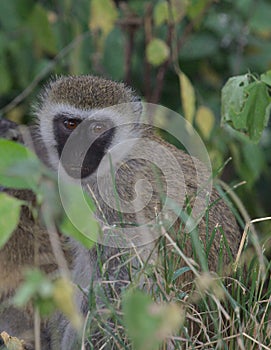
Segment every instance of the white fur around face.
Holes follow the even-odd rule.
[[[133,146],[133,138],[139,137],[138,133],[134,128],[134,123],[137,123],[139,119],[139,113],[133,111],[133,103],[125,103],[101,109],[94,109],[86,110],[77,108],[68,104],[47,102],[41,109],[36,112],[36,115],[38,119],[41,138],[46,148],[48,154],[49,162],[53,169],[57,171],[59,164],[59,157],[57,149],[57,142],[55,138],[53,126],[54,117],[57,115],[65,115],[71,118],[78,118],[82,120],[90,119],[103,121],[103,118],[110,119],[115,127],[125,124],[125,128],[117,128],[114,138],[111,143],[109,150],[120,143],[131,139],[130,146],[127,148],[127,142],[125,143],[126,147],[121,148],[118,157],[118,161],[124,158]]]

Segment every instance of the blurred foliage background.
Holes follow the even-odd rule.
[[[1,0],[0,8],[0,116],[21,123],[29,123],[31,114],[31,106],[40,88],[51,76],[63,74],[95,74],[122,81],[130,85],[148,102],[159,103],[182,114],[191,121],[202,137],[209,151],[214,170],[220,169],[230,156],[232,159],[224,168],[222,176],[231,185],[246,181],[244,185],[238,187],[236,191],[244,202],[251,217],[267,215],[271,208],[271,174],[270,170],[271,156],[270,149],[271,145],[270,128],[266,128],[259,144],[252,143],[244,136],[229,128],[221,128],[220,123],[221,89],[229,77],[250,72],[259,74],[271,68],[271,0],[154,0],[150,1],[134,0],[127,1],[99,0]]]

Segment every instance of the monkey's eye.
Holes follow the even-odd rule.
[[[67,129],[71,131],[75,129],[80,123],[80,120],[76,119],[65,119],[63,122],[64,125],[66,129]]]
[[[107,130],[107,126],[103,123],[97,122],[98,123],[93,123],[91,127],[91,128],[93,132],[93,133],[98,134],[100,134]]]

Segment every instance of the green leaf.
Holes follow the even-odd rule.
[[[147,56],[148,62],[155,66],[158,66],[165,62],[168,59],[170,51],[168,46],[167,45],[164,41],[160,39],[155,38],[151,40],[146,49]]]
[[[21,284],[14,297],[13,300],[14,305],[18,307],[22,307],[26,305],[30,300],[34,301],[35,306],[39,309],[41,315],[48,315],[55,310],[55,305],[53,301],[53,296],[54,288],[53,284],[45,274],[41,271],[37,269],[33,269],[25,272],[25,281]]]
[[[29,19],[29,24],[35,39],[36,46],[47,53],[54,55],[56,54],[56,42],[53,30],[51,24],[49,23],[47,11],[45,9],[41,4],[37,3],[31,13]]]
[[[41,163],[34,153],[22,145],[12,141],[0,139],[0,184],[1,184],[7,187],[36,190],[41,174],[43,167]]]
[[[210,136],[215,124],[215,116],[212,110],[209,108],[205,106],[200,106],[197,110],[196,114],[195,119],[196,124],[205,139],[211,138],[210,137]]]
[[[85,247],[89,249],[93,246],[95,242],[85,235],[74,226],[68,217],[68,216],[65,215],[63,220],[62,221],[59,226],[60,231],[64,234],[68,236],[72,237],[77,241],[84,245]],[[97,229],[95,225],[94,229]]]
[[[153,302],[150,295],[147,295],[140,291],[128,291],[124,296],[123,300],[124,322],[127,328],[128,333],[133,342],[135,350],[158,350],[161,343],[168,336],[179,326],[184,322],[184,311],[174,304],[158,304]]]
[[[83,244],[88,248],[92,247],[97,240],[98,236],[100,232],[100,227],[94,215],[96,209],[91,198],[84,192],[80,186],[70,184],[60,181],[59,185],[61,197],[62,205],[64,209],[65,214],[62,220],[59,225],[60,230],[65,234],[71,236],[75,239]]]
[[[263,130],[267,124],[269,118],[271,105],[271,99],[268,93],[268,88],[264,82],[260,81],[256,81],[250,82],[252,76],[248,74],[246,75],[230,78],[222,90],[222,122],[227,123],[234,127],[236,130],[241,131],[249,137],[251,141],[256,142],[260,140]]]
[[[20,209],[23,202],[17,199],[12,197],[5,193],[0,193],[0,229],[1,227],[0,236],[0,249],[7,242],[13,232],[16,228],[19,222],[20,216]]]
[[[179,77],[181,92],[181,98],[184,115],[185,119],[191,123],[192,123],[194,118],[195,112],[195,104],[196,98],[194,89],[188,77],[182,72],[179,73]]]
[[[263,74],[261,74],[261,81],[266,84],[270,86],[271,86],[271,70],[268,71]]]
[[[262,82],[258,81],[251,84],[245,88],[245,91],[248,95],[248,99],[244,107],[244,110],[241,117],[247,118],[247,126],[249,138],[254,142],[258,142],[260,140],[263,130],[266,126],[268,122],[270,114],[271,100],[266,85]]]
[[[199,16],[205,8],[209,1],[207,0],[190,0],[189,3],[188,10],[187,8],[187,13],[188,17],[192,20]]]
[[[249,86],[250,78],[247,73],[246,75],[238,76],[230,78],[225,85],[222,90],[222,107],[221,105],[222,121],[224,123],[232,123],[234,128],[239,129],[245,129],[247,121],[245,118],[240,118],[240,114],[244,106],[247,96],[245,92],[245,87]]]
[[[183,18],[185,16],[187,7],[188,1],[184,0],[171,0],[170,3],[170,9],[167,1],[164,1],[157,3],[154,9],[154,22],[156,26],[159,26],[165,23],[170,22],[179,23]]]

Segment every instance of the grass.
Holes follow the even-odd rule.
[[[109,281],[107,273],[106,262],[101,263],[101,281],[92,286],[91,295],[99,295],[99,303],[92,301],[88,316],[88,322],[90,333],[86,332],[86,336],[92,349],[133,349],[138,350],[161,349],[221,349],[225,350],[242,349],[271,349],[271,329],[269,319],[271,295],[271,283],[269,278],[271,270],[271,265],[258,248],[262,246],[258,240],[255,250],[253,245],[242,246],[242,254],[236,265],[233,256],[229,265],[225,266],[221,263],[219,275],[208,270],[208,254],[204,253],[203,246],[195,230],[192,240],[193,251],[192,258],[184,255],[181,242],[173,236],[165,232],[156,245],[159,257],[158,262],[149,255],[143,262],[137,247],[132,252],[121,255],[121,267],[116,273],[116,281],[118,281],[118,274],[124,267],[127,271],[127,281],[123,284],[121,294],[116,290],[117,282]],[[222,233],[221,245],[227,248],[230,244]],[[210,232],[207,244],[209,248],[213,241],[213,232]],[[137,294],[140,289],[142,293],[141,304],[137,305]],[[98,342],[92,334],[98,331],[100,338]],[[222,249],[217,260],[223,262]],[[154,316],[151,311],[157,307],[157,312]],[[146,302],[147,308],[139,307]],[[169,313],[167,307],[171,309]]]

